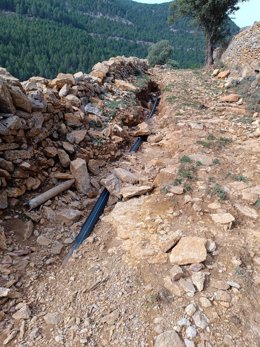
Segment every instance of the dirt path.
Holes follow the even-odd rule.
[[[31,347],[58,346],[138,347],[153,346],[159,347],[178,346],[214,347],[218,346],[255,347],[260,346],[259,274],[260,260],[259,246],[260,182],[260,145],[257,129],[259,125],[259,114],[247,113],[245,103],[221,103],[221,82],[212,79],[208,72],[183,70],[177,71],[153,70],[154,77],[163,91],[158,113],[149,124],[152,134],[137,154],[124,156],[115,166],[131,170],[145,182],[153,182],[155,187],[151,194],[113,204],[113,200],[93,234],[66,266],[61,266],[66,249],[56,256],[53,245],[68,244],[79,229],[81,222],[73,224],[71,228],[62,228],[58,225],[40,225],[36,236],[43,235],[52,245],[33,245],[31,254],[15,258],[15,267],[26,272],[24,276],[18,278],[18,284],[23,290],[23,296],[18,299],[20,306],[12,306],[11,313],[28,306],[28,318],[19,320],[10,319],[5,328],[4,339],[10,334],[17,334],[7,346]],[[74,198],[67,203],[76,205],[82,202]],[[189,243],[188,249],[181,249],[182,241]],[[0,266],[5,270],[10,254]],[[189,257],[198,261],[189,261]]]

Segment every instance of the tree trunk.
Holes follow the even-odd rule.
[[[213,65],[214,61],[213,56],[214,48],[212,43],[211,38],[207,38],[207,48],[206,52],[207,62],[207,66],[209,66]]]

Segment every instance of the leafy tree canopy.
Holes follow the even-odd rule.
[[[148,52],[148,58],[147,56],[150,65],[152,66],[157,65],[162,65],[167,63],[173,52],[173,48],[170,44],[170,42],[166,40],[162,40],[149,47]]]
[[[207,61],[208,65],[213,64],[213,53],[214,45],[227,34],[226,30],[230,15],[239,9],[238,2],[243,2],[248,0],[175,0],[170,6],[170,22],[175,22],[179,17],[183,16],[187,16],[193,18],[202,29],[205,33],[207,46],[206,51]]]

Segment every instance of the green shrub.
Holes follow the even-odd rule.
[[[163,40],[151,45],[148,49],[148,54],[147,58],[151,66],[158,65],[162,65],[167,63],[173,52],[173,48],[167,40]]]

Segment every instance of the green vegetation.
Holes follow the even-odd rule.
[[[166,40],[162,40],[152,45],[148,48],[148,54],[147,58],[151,66],[159,65],[163,65],[166,64],[170,57],[172,56],[173,52],[173,48],[170,43]]]
[[[222,200],[226,200],[227,198],[228,197],[226,192],[222,186],[217,183],[212,187],[211,187],[210,191],[211,195],[215,195],[219,197]]]
[[[167,62],[167,67],[171,69],[179,69],[180,67],[180,63],[173,59],[169,59]]]
[[[148,5],[128,0],[115,0],[111,1],[101,0],[94,1],[86,0],[0,0],[0,66],[7,68],[11,73],[23,80],[33,75],[39,75],[49,78],[55,77],[58,72],[72,72],[81,71],[88,72],[95,63],[108,59],[112,56],[120,55],[146,57],[150,45],[162,40],[168,40],[175,50],[170,58],[180,63],[181,67],[197,67],[202,65],[204,61],[204,40],[203,33],[190,24],[187,18],[179,19],[171,28],[167,23],[169,3]],[[237,27],[233,24],[234,33],[238,31]]]
[[[192,159],[188,156],[185,155],[181,157],[180,162],[183,163],[192,163]]]
[[[194,162],[189,156],[185,155],[180,158],[180,166],[178,170],[177,176],[173,183],[174,186],[177,186],[183,184],[184,192],[187,192],[192,191],[192,182],[196,177],[197,168],[203,164],[197,160],[194,166]]]
[[[166,101],[170,103],[171,104],[172,104],[176,101],[177,97],[173,95],[169,96],[166,98]]]
[[[220,165],[220,160],[216,158],[213,160],[213,164],[216,165]]]
[[[201,140],[197,141],[197,144],[199,144],[206,148],[217,149],[221,149],[223,148],[232,142],[232,139],[224,137],[216,138],[214,135],[210,134],[207,138],[207,140]]]
[[[135,82],[134,83],[135,86],[140,90],[146,87],[148,84],[150,80],[150,77],[146,74],[143,73],[141,74],[137,77],[136,78]]]
[[[236,181],[247,182],[248,180],[248,178],[242,174],[233,174],[232,172],[228,172],[226,176],[226,178],[230,178]]]
[[[260,199],[258,199],[255,204],[255,207],[259,209],[260,209]]]
[[[171,92],[174,86],[173,84],[170,84],[166,86],[161,90],[164,92]]]
[[[213,53],[214,49],[219,42],[227,37],[230,27],[228,24],[229,22],[229,15],[232,14],[239,9],[238,4],[239,2],[243,2],[248,0],[206,0],[176,0],[171,4],[170,21],[174,22],[180,17],[185,16],[193,18],[197,23],[203,30],[205,34],[206,39],[207,55],[207,64],[212,65],[214,60],[213,59]]]

